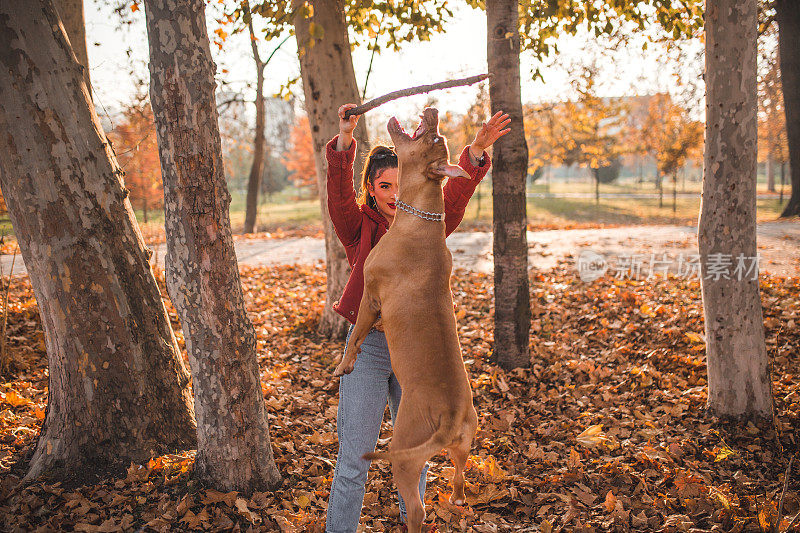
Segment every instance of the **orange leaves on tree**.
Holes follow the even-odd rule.
[[[283,154],[283,163],[291,173],[289,178],[297,188],[307,188],[315,194],[318,189],[314,152],[308,117],[304,114],[297,118],[290,135],[290,149]]]
[[[767,57],[759,57],[759,66],[763,62],[766,66],[758,81],[758,155],[759,161],[766,161],[770,159],[774,162],[780,163],[788,161],[788,141],[786,127],[786,117],[777,51],[777,46],[769,52]]]
[[[582,71],[573,75],[572,87],[578,98],[562,102],[527,106],[525,114],[525,130],[530,153],[529,171],[533,172],[546,165],[568,165],[576,164],[594,170],[609,166],[624,152],[625,148],[622,144],[619,133],[628,113],[627,105],[623,101],[599,97],[597,89],[598,69],[593,65],[586,65]]]
[[[674,102],[668,93],[660,93],[651,97],[648,103],[647,112],[640,130],[641,144],[644,149],[655,156],[659,170],[663,175],[674,175],[681,166],[689,159],[698,160],[702,158],[703,126],[701,122],[691,120],[688,116],[688,111]]]
[[[110,133],[117,159],[124,172],[124,185],[130,192],[129,198],[133,207],[143,211],[144,222],[147,222],[149,210],[160,207],[163,203],[163,190],[156,132],[152,110],[148,101],[144,95],[137,95],[132,103],[128,104],[123,110],[121,119]]]

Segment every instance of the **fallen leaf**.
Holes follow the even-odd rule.
[[[10,405],[14,407],[18,407],[26,405],[31,401],[17,394],[15,391],[11,390],[4,395],[3,400]]]
[[[604,502],[604,506],[606,511],[610,513],[614,511],[617,503],[617,499],[611,490],[609,490],[606,495]]]
[[[240,515],[244,517],[253,524],[257,524],[261,522],[261,517],[249,509],[246,500],[242,498],[237,498],[235,501],[235,506]]]

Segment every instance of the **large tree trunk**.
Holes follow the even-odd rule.
[[[121,179],[122,173],[106,139],[83,82],[82,73],[50,0],[1,1],[0,6],[0,94],[0,154],[2,191],[37,300],[45,334],[49,371],[48,411],[26,479],[34,479],[43,474],[62,476],[148,460],[151,454],[193,447],[195,441],[189,379],[148,261],[151,251],[145,246]]]
[[[192,370],[198,441],[195,472],[198,478],[223,491],[249,492],[275,487],[281,479],[273,459],[256,355],[256,332],[245,312],[243,295],[233,243],[229,215],[230,196],[225,182],[214,90],[214,64],[211,57],[205,18],[205,0],[146,0],[145,7],[150,52],[151,102],[155,118],[164,187],[165,226],[167,239],[166,274],[169,293],[181,320]]]
[[[254,155],[249,177],[248,184],[244,230],[245,234],[254,232],[258,207],[258,196],[265,152],[265,101],[263,93],[264,77],[264,64],[259,55],[257,42],[251,19],[248,19],[248,28],[250,36],[252,50],[257,72],[256,104],[256,114],[254,148]]]
[[[487,24],[487,52],[489,72],[493,73],[490,83],[491,113],[504,110],[511,117],[511,131],[494,143],[492,180],[493,192],[493,232],[495,316],[493,360],[506,369],[528,366],[530,362],[529,351],[529,335],[531,320],[528,273],[527,224],[525,187],[528,163],[527,145],[524,133],[520,83],[520,43],[518,29],[518,2],[514,0],[486,0]]]
[[[800,12],[796,0],[776,0],[775,4],[778,26],[780,69],[781,82],[783,94],[789,156],[789,181],[791,185],[791,195],[789,200],[780,217],[800,216],[800,47],[798,47],[797,37],[800,32]]]
[[[756,178],[757,122],[756,77],[756,0],[714,0],[706,3],[706,84],[707,88],[704,175],[698,235],[702,271],[701,286],[704,314],[709,391],[707,407],[715,415],[735,417],[770,416],[772,411],[771,382],[766,352],[762,310],[757,276],[736,273],[735,269],[741,255],[746,269],[756,256]]]
[[[781,163],[781,170],[780,174],[781,178],[781,184],[779,194],[779,205],[783,205],[784,196],[785,174],[785,168],[786,164],[783,160]]]
[[[313,18],[307,18],[301,8],[294,20],[305,98],[305,107],[311,127],[317,173],[320,204],[325,235],[327,286],[325,306],[318,330],[325,337],[340,338],[346,334],[347,322],[333,310],[332,305],[341,295],[350,273],[350,269],[344,250],[335,233],[328,213],[326,180],[327,166],[325,154],[325,144],[338,133],[338,107],[346,103],[361,103],[353,67],[349,41],[341,0],[314,0],[306,2],[313,7]],[[354,167],[355,176],[360,176],[362,162],[369,149],[365,119],[362,117],[354,133],[358,146]],[[311,21],[324,32],[322,36],[312,40],[309,29]],[[298,0],[292,2],[297,8]]]
[[[89,90],[90,100],[92,96],[88,58],[86,42],[83,0],[54,0],[55,9],[56,8],[76,57],[79,63],[83,68],[84,79]]]

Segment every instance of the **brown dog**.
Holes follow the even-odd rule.
[[[364,269],[364,290],[356,323],[344,356],[334,375],[351,372],[361,344],[380,314],[390,353],[392,368],[403,390],[389,452],[365,454],[365,459],[387,459],[391,461],[394,480],[406,504],[409,532],[420,532],[424,517],[424,509],[418,490],[419,477],[426,461],[446,447],[455,466],[451,503],[463,504],[465,500],[463,470],[477,429],[477,415],[473,406],[471,388],[463,362],[456,327],[450,284],[452,257],[445,243],[444,202],[441,181],[446,177],[470,177],[463,169],[449,163],[449,153],[445,139],[438,132],[438,110],[426,107],[419,127],[411,138],[393,117],[387,127],[398,156],[398,209],[391,227],[366,258]],[[442,215],[439,221],[433,213]]]

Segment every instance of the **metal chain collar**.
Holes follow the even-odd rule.
[[[397,207],[406,212],[410,214],[418,217],[425,220],[434,221],[440,222],[445,220],[445,213],[426,212],[418,209],[397,199],[395,203]]]

